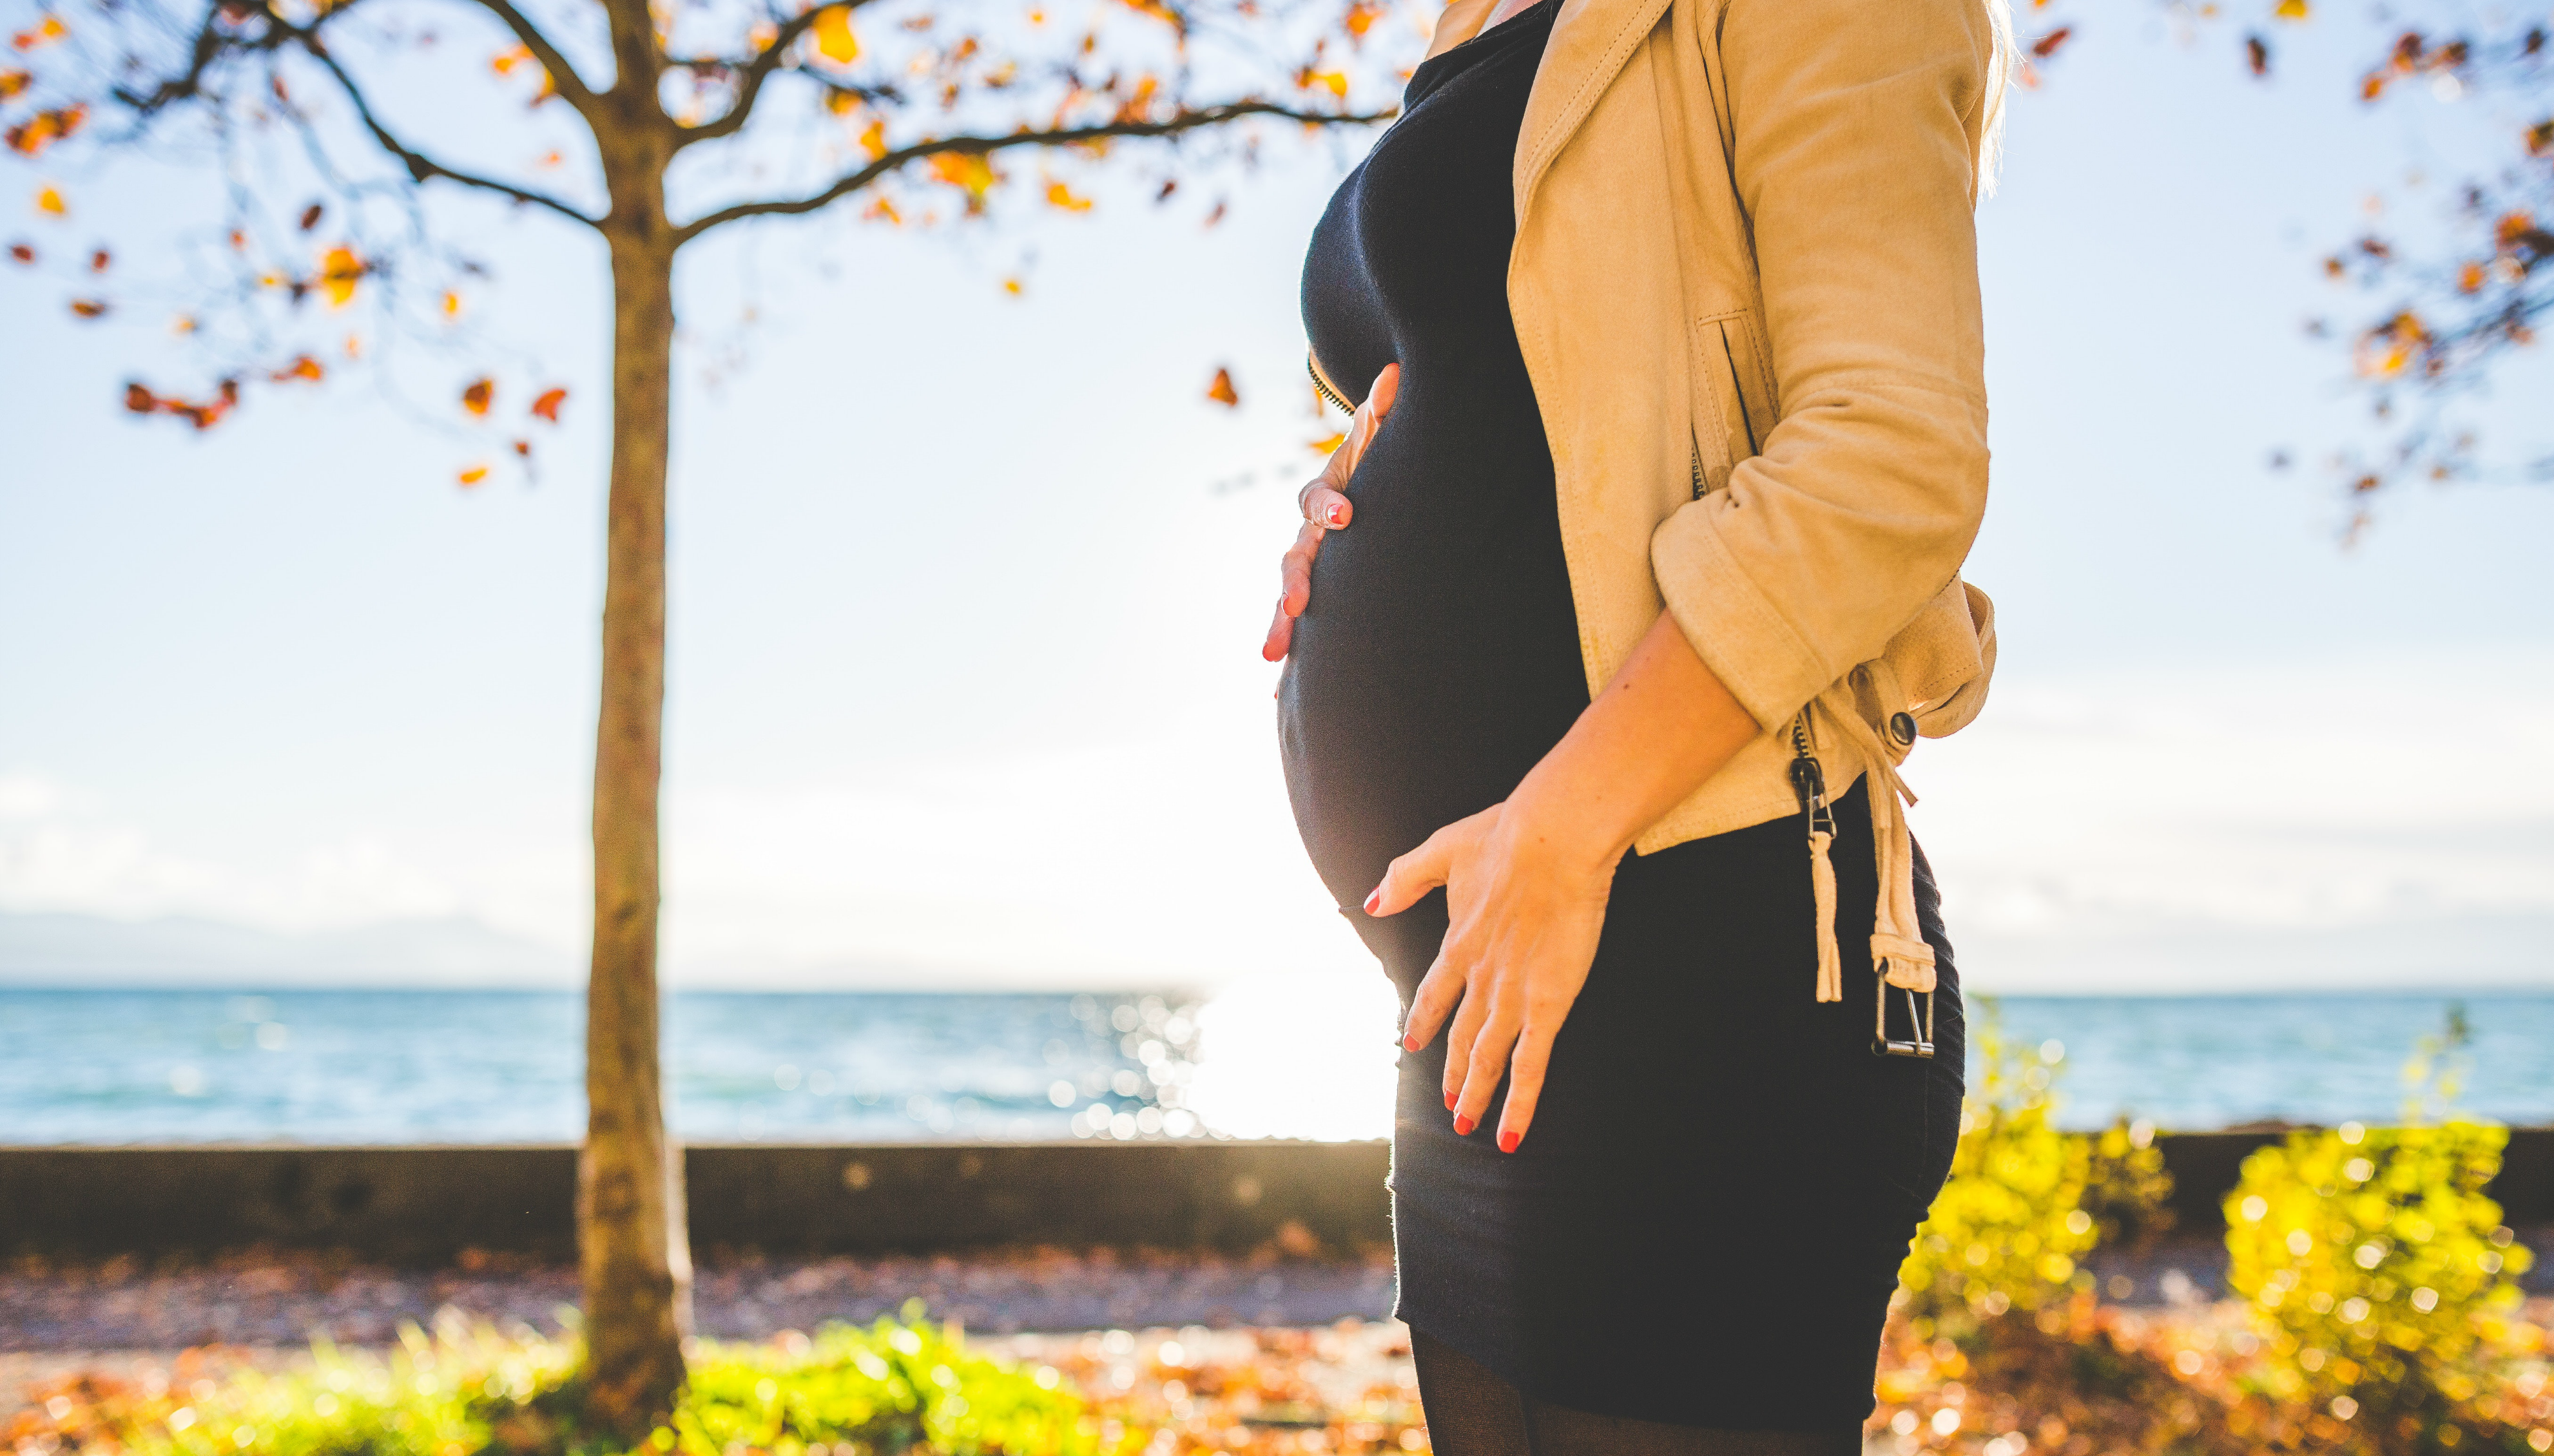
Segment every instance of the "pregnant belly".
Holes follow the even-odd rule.
[[[1294,812],[1317,870],[1342,906],[1358,904],[1391,859],[1446,824],[1501,801],[1567,730],[1587,700],[1547,454],[1538,421],[1525,439],[1502,438],[1520,431],[1439,429],[1425,399],[1406,395],[1356,471],[1353,525],[1326,538],[1315,566],[1310,609],[1298,621],[1279,695],[1281,744]]]

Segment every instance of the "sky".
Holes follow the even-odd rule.
[[[1282,1007],[1294,986],[1373,997],[1382,982],[1311,874],[1285,804],[1260,636],[1314,436],[1295,284],[1311,224],[1365,139],[1270,146],[1258,170],[1193,190],[1230,201],[1220,225],[1104,184],[1091,214],[1043,213],[987,230],[894,231],[843,218],[723,234],[685,254],[672,479],[665,940],[667,979],[688,986],[1222,986]],[[1921,745],[1906,770],[1969,983],[2025,992],[2554,983],[2554,617],[2543,589],[2554,500],[2541,486],[2405,489],[2346,547],[2346,504],[2317,461],[2364,430],[2338,356],[2299,324],[2360,306],[2315,269],[2383,189],[2415,219],[2433,200],[2403,178],[2491,118],[2474,102],[2365,111],[2347,98],[2368,31],[2337,18],[2282,33],[2278,81],[2245,78],[2223,32],[2182,45],[2154,19],[2084,25],[2043,87],[2016,96],[2002,187],[1979,210],[1995,450],[1992,504],[1967,574],[1996,598],[2002,662],[1988,712],[1959,737]],[[572,392],[535,481],[454,482],[498,447],[351,382],[269,393],[208,435],[123,413],[122,381],[183,364],[156,329],[81,326],[50,283],[0,281],[0,978],[80,983],[110,979],[572,982],[582,963],[600,572],[603,303],[592,245],[538,218],[459,201],[441,212],[498,260],[488,306]],[[156,216],[192,181],[149,170],[82,183],[68,224],[21,213],[38,177],[0,170],[0,230],[54,241]],[[2491,440],[2544,447],[2545,365],[2525,360],[2479,408]],[[1240,410],[1204,398],[1216,368],[1232,370]]]

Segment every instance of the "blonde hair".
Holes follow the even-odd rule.
[[[2003,158],[2003,133],[2006,120],[2006,98],[2019,70],[2019,49],[2009,0],[1982,0],[1990,26],[1991,53],[1987,63],[1977,159],[1977,194],[1986,195],[1994,193]]]

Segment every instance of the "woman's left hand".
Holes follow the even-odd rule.
[[[1503,1073],[1510,1083],[1497,1138],[1502,1151],[1514,1152],[1531,1126],[1555,1038],[1585,981],[1597,948],[1619,850],[1610,855],[1587,854],[1513,799],[1447,826],[1393,862],[1363,908],[1369,916],[1398,914],[1441,884],[1448,890],[1450,926],[1436,960],[1416,992],[1405,1027],[1404,1046],[1414,1052],[1426,1046],[1451,1017],[1444,1087],[1457,1135],[1466,1135],[1482,1120]]]

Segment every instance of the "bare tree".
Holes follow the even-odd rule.
[[[177,293],[180,325],[214,363],[212,385],[189,393],[128,384],[127,407],[212,427],[253,391],[322,380],[341,312],[368,307],[373,330],[344,346],[366,357],[446,331],[485,268],[439,231],[429,189],[501,198],[598,236],[613,297],[607,572],[593,804],[594,909],[587,1046],[588,1128],[580,1166],[579,1220],[592,1415],[628,1434],[665,1410],[682,1381],[689,1274],[679,1160],[664,1123],[658,1058],[659,788],[666,602],[665,509],[678,253],[706,234],[754,219],[813,214],[859,198],[883,222],[979,218],[999,201],[1084,209],[1072,176],[1134,156],[1163,199],[1203,161],[1179,140],[1226,134],[1225,153],[1257,145],[1253,124],[1314,129],[1378,121],[1388,109],[1350,103],[1393,84],[1372,56],[1348,73],[1380,9],[1352,0],[32,0],[0,82],[10,149],[36,172],[38,209],[65,222],[75,205],[48,168],[99,168],[119,157],[218,177],[225,215],[213,229],[170,242],[175,281],[127,284],[111,250],[21,239],[11,249],[31,277],[65,280],[83,318]],[[490,419],[501,382],[483,374],[460,390],[460,409]],[[556,423],[565,390],[551,385],[533,396],[526,417]],[[514,167],[470,159],[513,152],[541,158]],[[1037,176],[1010,176],[1014,160],[1035,160]],[[496,93],[454,98],[462,78]]]

